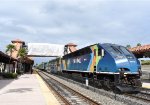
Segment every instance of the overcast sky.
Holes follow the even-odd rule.
[[[1,38],[0,45],[0,50],[5,51],[6,45],[10,43],[11,40],[16,39],[20,39],[25,41],[26,43],[31,42],[36,42],[61,44],[65,44],[71,42],[76,43],[80,48],[91,44],[98,43],[114,43],[126,46],[128,44],[134,46],[138,43],[145,44],[150,44],[150,0],[0,0],[0,40]]]

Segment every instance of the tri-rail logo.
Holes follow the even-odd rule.
[[[75,58],[74,60],[73,58],[73,63],[81,63],[87,61],[87,59],[85,58]]]
[[[72,62],[77,63],[81,63],[81,58],[77,58],[72,60],[74,61]]]

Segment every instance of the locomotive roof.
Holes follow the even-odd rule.
[[[86,49],[91,47],[92,46],[100,44],[98,43],[94,44],[93,44],[89,46],[84,47],[73,52],[65,55],[62,57],[67,57],[71,55],[73,55],[82,51]]]
[[[77,50],[71,53],[64,55],[63,58],[66,57],[73,56],[71,55],[78,54],[80,52],[84,51],[86,49],[91,47],[92,46],[100,44],[101,43],[95,43],[97,44],[93,44],[85,47]],[[118,46],[122,46],[120,45],[108,43],[103,43],[100,45],[109,45]]]

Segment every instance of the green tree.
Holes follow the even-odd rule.
[[[131,48],[131,45],[126,45],[127,50],[128,49]]]
[[[6,53],[9,53],[10,58],[9,63],[9,73],[10,71],[10,63],[12,56],[13,51],[17,49],[16,48],[13,44],[10,44],[6,46]]]
[[[23,65],[23,70],[24,68],[23,62],[27,55],[27,50],[24,48],[20,48],[22,49],[19,49],[17,57],[18,56],[19,57],[19,61],[21,65],[20,71]]]
[[[150,52],[145,52],[144,55],[146,57],[150,57]]]
[[[36,69],[38,66],[37,62],[34,66]]]
[[[138,42],[137,46],[141,46],[140,42],[139,44]]]

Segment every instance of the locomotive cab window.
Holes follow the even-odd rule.
[[[105,54],[105,53],[104,49],[99,48],[98,51],[98,56],[104,56]]]
[[[96,56],[96,49],[94,49],[94,56]]]
[[[98,51],[98,56],[101,56],[102,54],[101,48],[99,48]]]

